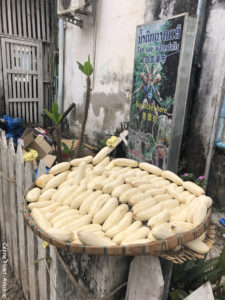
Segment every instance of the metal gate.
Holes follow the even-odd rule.
[[[20,117],[28,124],[38,124],[42,125],[42,119],[41,115],[43,111],[43,91],[42,68],[42,50],[40,42],[31,42],[8,38],[2,38],[1,41],[2,52],[4,91],[5,95],[6,113],[13,117]]]

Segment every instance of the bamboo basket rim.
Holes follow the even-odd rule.
[[[172,251],[174,250],[167,251],[160,255],[160,257],[164,258],[171,261],[176,264],[181,264],[188,260],[192,260],[203,259],[205,258],[206,254],[200,254],[195,252],[191,250],[186,247],[183,247],[185,248],[181,248],[178,252]],[[210,222],[210,224],[205,233],[206,233],[206,236],[204,242],[208,247],[210,251],[215,241],[215,239],[216,225],[212,222]]]
[[[40,238],[59,249],[66,250],[71,252],[83,254],[106,255],[128,256],[145,255],[150,255],[161,256],[166,252],[175,248],[178,246],[184,246],[184,244],[201,236],[206,231],[210,224],[211,214],[211,208],[208,209],[207,214],[203,222],[196,227],[189,231],[185,232],[181,234],[177,234],[169,238],[163,240],[159,240],[142,244],[138,244],[119,246],[104,246],[106,247],[89,246],[66,242],[61,241],[53,237],[48,234],[36,224],[31,216],[28,208],[27,201],[23,198],[23,212],[25,220],[34,233],[40,237]]]

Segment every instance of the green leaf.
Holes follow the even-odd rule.
[[[223,284],[221,284],[214,287],[212,287],[213,291],[224,290],[225,293],[225,283]]]
[[[36,260],[32,263],[36,266],[40,265],[39,264],[39,260]]]
[[[56,124],[58,124],[61,120],[62,119],[62,115],[60,113],[56,118]]]
[[[185,280],[186,276],[188,278],[187,276],[189,269],[191,273],[193,272],[193,268],[196,266],[196,262],[192,261],[188,261],[181,265],[177,264],[176,263],[173,267],[173,273],[172,278],[173,282],[176,282]]]
[[[185,290],[179,289],[178,288],[179,295],[181,299],[183,299],[187,297],[188,295],[188,294]]]
[[[170,299],[173,300],[179,300],[179,294],[177,290],[174,291],[170,292],[169,293]]]
[[[64,149],[63,150],[65,154],[70,155],[74,149],[74,145],[76,141],[77,140],[73,140],[70,148],[63,142],[61,143]]]
[[[88,57],[88,61],[84,63],[84,71],[87,76],[91,76],[91,75],[93,72],[93,68],[90,62],[90,54]]]
[[[41,258],[36,260],[32,263],[37,266],[38,266],[40,261],[44,260],[44,258]]]
[[[85,73],[84,70],[84,65],[83,65],[79,62],[77,61],[78,66],[80,70],[84,73]]]
[[[102,147],[105,147],[106,145],[106,140],[102,139],[100,139],[99,142]]]
[[[50,119],[54,122],[55,122],[55,118],[54,114],[45,109],[43,110]]]
[[[218,264],[219,259],[220,258],[217,257],[213,258],[203,263],[201,267],[200,265],[199,267],[194,273],[192,269],[192,275],[191,275],[188,277],[189,281],[192,281],[199,278],[201,275],[206,276],[207,276],[207,272],[210,268],[210,270]],[[216,274],[216,269],[215,272]]]
[[[62,113],[61,115],[58,110],[59,110],[58,103],[55,101],[52,106],[51,111],[50,113],[49,111],[45,109],[43,110],[50,119],[56,124],[57,124],[61,121],[62,117]]]
[[[63,142],[60,144],[62,145],[64,149],[63,150],[65,153],[66,154],[68,155],[70,152],[70,150],[67,145]]]
[[[80,62],[77,61],[79,69],[87,76],[90,77],[93,72],[93,68],[91,63],[90,62],[90,54],[88,57],[88,61],[85,62],[83,66]]]
[[[188,296],[188,293],[185,291],[181,289],[177,289],[169,293],[170,299],[173,300],[181,300]]]
[[[55,101],[53,104],[51,109],[53,114],[54,114],[55,118],[55,121],[57,125],[61,120],[62,118],[62,114],[59,113],[59,107],[57,102]]]
[[[48,264],[50,264],[52,260],[52,257],[48,256],[50,257],[46,257],[46,260]]]
[[[225,276],[225,247],[224,247],[221,254],[219,258],[219,262],[218,263],[222,268],[223,271],[222,271],[221,275]]]
[[[196,280],[192,282],[192,287],[195,289],[202,285],[203,284],[207,281],[209,281],[212,283],[210,284],[215,284],[218,280],[219,273],[218,275],[217,270],[213,269],[212,269],[209,271],[205,272],[198,276],[198,278],[196,278]]]
[[[53,102],[51,110],[52,112],[55,116],[59,114],[59,107],[57,102],[55,102],[57,101]]]
[[[211,283],[212,284],[220,283],[222,278],[221,272],[222,273],[224,271],[222,267],[220,266],[217,267],[219,268],[214,269],[207,273],[207,281],[208,279]]]
[[[73,140],[72,142],[71,149],[69,150],[73,150],[74,149],[74,145],[76,140]]]

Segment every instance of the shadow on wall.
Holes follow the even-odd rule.
[[[88,119],[88,123],[87,128],[89,128],[87,134],[88,138],[94,141],[95,140],[93,136],[97,132],[113,133],[116,129],[116,128],[120,126],[121,122],[128,122],[130,105],[130,101],[125,93],[121,92],[116,94],[112,94],[96,93],[91,95],[90,107]],[[79,132],[79,125],[81,125],[83,112],[84,108],[84,104],[77,106],[76,113],[70,113],[70,121],[71,131]],[[90,130],[90,123],[91,125],[91,133]]]
[[[216,148],[213,156],[209,174],[208,183],[206,194],[210,196],[214,199],[216,205],[225,206],[225,190],[224,186],[225,180],[225,150]]]

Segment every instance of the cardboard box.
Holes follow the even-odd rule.
[[[26,128],[23,133],[21,137],[21,138],[23,141],[23,145],[25,149],[31,144],[34,139],[34,136],[32,128]]]
[[[22,134],[21,139],[23,139],[24,145],[24,149],[28,151],[29,149],[33,149],[37,151],[40,158],[40,159],[44,159],[46,166],[46,167],[51,168],[55,161],[57,157],[54,155],[49,154],[52,150],[52,146],[47,143],[43,136],[40,135],[35,138],[34,139],[33,129],[31,128],[26,128],[24,131],[23,136]]]
[[[39,156],[41,159],[45,157],[52,149],[52,147],[45,141],[44,137],[40,135],[41,136],[37,136],[32,142],[29,146],[29,148],[36,150],[38,152]]]
[[[51,168],[55,161],[57,157],[54,155],[48,154],[42,159],[44,159],[45,165],[46,167]]]

